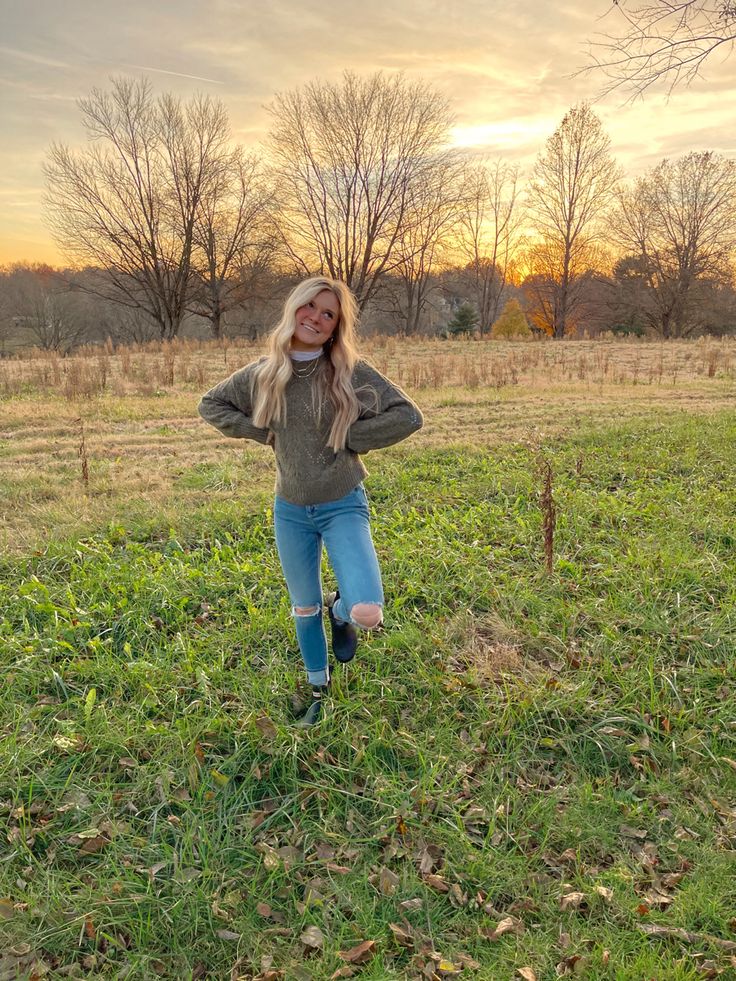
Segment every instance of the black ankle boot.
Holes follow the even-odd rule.
[[[338,590],[334,595],[328,598],[327,606],[332,635],[332,647],[335,658],[342,663],[347,663],[354,658],[358,643],[358,634],[356,628],[348,622],[342,623],[337,621],[333,613],[333,607],[340,595]]]
[[[324,702],[329,690],[328,686],[313,686],[311,703],[301,717],[295,724],[299,727],[309,727],[319,722],[323,715],[324,709]]]

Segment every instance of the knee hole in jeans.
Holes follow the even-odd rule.
[[[360,603],[354,605],[351,609],[350,613],[352,621],[358,626],[364,629],[374,629],[381,625],[383,618],[383,613],[381,605],[373,603]]]
[[[316,605],[314,606],[302,607],[296,606],[292,607],[292,612],[295,617],[308,617],[318,615],[321,611],[321,607]]]

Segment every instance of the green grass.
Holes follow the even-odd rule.
[[[312,732],[293,729],[291,697],[303,680],[273,540],[268,498],[215,503],[181,515],[172,527],[156,518],[120,519],[83,541],[54,541],[30,556],[0,560],[0,643],[3,675],[0,798],[7,834],[0,860],[0,930],[4,936],[0,969],[31,973],[33,961],[98,977],[230,978],[256,976],[268,964],[288,978],[328,979],[344,962],[337,953],[373,939],[376,954],[356,971],[365,979],[430,977],[441,956],[477,979],[509,978],[528,964],[542,980],[578,960],[588,978],[700,979],[703,960],[729,972],[732,953],[716,941],[735,941],[736,739],[733,704],[736,639],[736,415],[724,412],[706,417],[587,426],[543,446],[554,469],[558,515],[554,572],[544,573],[536,452],[519,443],[485,453],[468,447],[371,455],[368,489],[387,592],[388,629],[364,644],[355,663],[336,672],[329,717]],[[184,478],[193,490],[247,487],[234,464],[198,467]],[[324,947],[309,957],[299,937],[310,924],[322,929]],[[683,929],[698,937],[650,937],[641,930],[651,924]],[[486,935],[507,915],[522,925],[494,941]],[[398,944],[390,923],[412,935],[413,949]],[[561,908],[571,891],[585,895]]]

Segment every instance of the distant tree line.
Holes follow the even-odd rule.
[[[176,338],[182,331],[215,338],[235,334],[253,337],[272,326],[284,294],[298,277],[321,272],[345,280],[359,297],[365,329],[406,335],[472,333],[506,338],[536,332],[559,338],[610,331],[668,337],[736,332],[734,257],[736,246],[736,163],[707,150],[664,161],[634,181],[625,181],[600,121],[587,103],[571,107],[545,144],[523,186],[518,168],[504,161],[473,158],[449,146],[451,112],[445,99],[425,83],[381,74],[363,77],[346,71],[339,83],[315,82],[277,96],[269,108],[272,124],[264,149],[249,153],[233,144],[223,104],[202,95],[184,103],[170,95],[154,96],[148,81],[114,80],[109,91],[95,90],[78,104],[89,139],[79,150],[52,144],[46,157],[46,220],[69,265],[65,270],[21,264],[0,271],[0,350],[16,338],[63,353],[86,341],[126,342]]]

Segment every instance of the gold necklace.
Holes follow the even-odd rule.
[[[298,370],[297,367],[298,362],[292,360],[292,370],[295,375],[300,378],[307,378],[315,373],[319,365],[321,359],[320,355],[309,362],[307,370]]]

